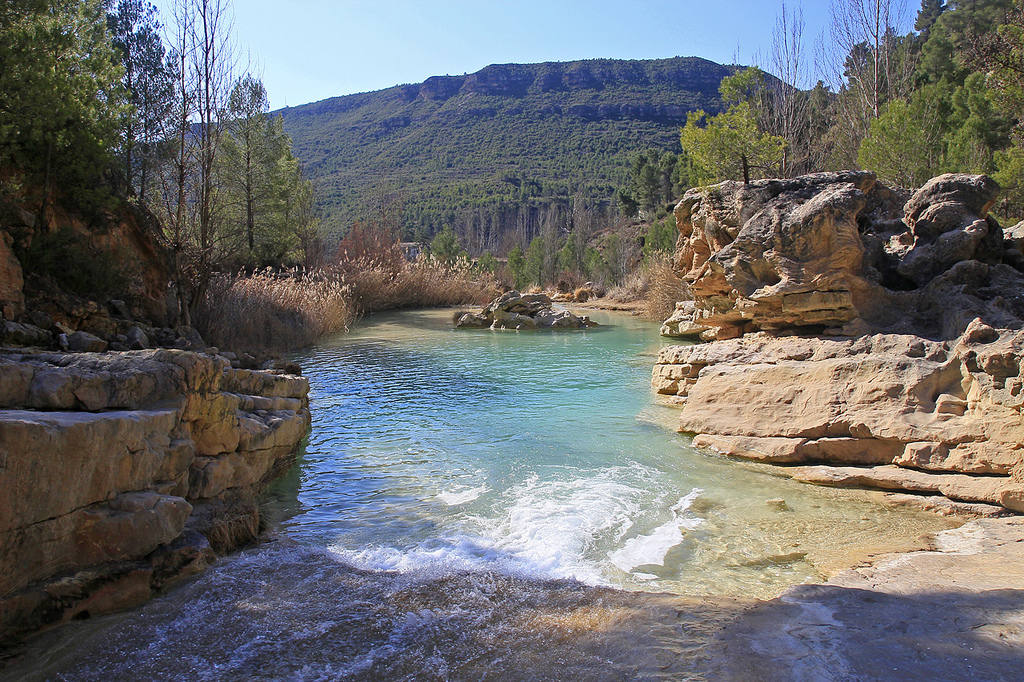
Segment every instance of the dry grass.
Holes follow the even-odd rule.
[[[250,352],[279,352],[308,346],[324,335],[345,330],[356,314],[350,299],[350,290],[338,273],[326,270],[301,273],[296,271],[276,272],[268,270],[247,276],[220,276],[214,279],[196,314],[196,323],[206,340],[219,348]]]
[[[483,273],[476,272],[467,262],[448,264],[422,254],[416,261],[395,269],[389,263],[370,258],[360,261],[346,263],[344,269],[344,281],[350,287],[352,304],[359,313],[364,313],[405,308],[441,307],[468,304],[484,305],[500,293],[496,284]]]
[[[674,310],[676,302],[689,298],[688,286],[676,275],[672,267],[671,260],[667,255],[657,254],[627,275],[622,284],[610,290],[607,295],[609,299],[621,303],[628,303],[640,301],[644,302],[644,316],[651,320],[660,321],[670,316]]]
[[[627,303],[645,299],[649,285],[647,269],[646,265],[641,265],[624,277],[622,283],[610,289],[607,294],[607,298],[620,303]]]
[[[500,293],[496,285],[472,269],[468,263],[446,264],[424,255],[412,263],[386,258],[379,259],[367,256],[308,273],[263,271],[253,275],[221,276],[215,278],[196,314],[195,322],[206,340],[219,348],[252,353],[276,353],[309,346],[325,335],[345,330],[358,315],[385,310],[470,304],[484,305]]]
[[[683,280],[678,277],[673,268],[670,257],[660,255],[650,259],[647,265],[647,275],[648,283],[645,301],[645,316],[653,320],[662,321],[669,317],[674,312],[676,303],[690,298],[689,288]]]

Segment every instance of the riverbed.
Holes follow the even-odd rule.
[[[810,487],[692,447],[690,437],[673,432],[674,409],[655,403],[648,384],[660,340],[656,325],[622,314],[593,312],[599,328],[549,333],[451,329],[451,311],[414,311],[379,315],[295,358],[311,381],[312,433],[294,468],[270,489],[264,508],[269,528],[265,544],[218,562],[211,570],[131,613],[71,625],[36,641],[16,674],[45,679],[297,679],[378,678],[417,679],[699,677],[714,632],[756,600],[772,598],[791,585],[821,580],[876,553],[912,549],[955,522],[929,514],[889,508],[881,494]]]

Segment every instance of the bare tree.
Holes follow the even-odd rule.
[[[218,233],[218,191],[214,175],[225,106],[232,82],[233,54],[230,41],[230,20],[227,0],[173,0],[167,40],[171,47],[167,65],[175,75],[175,99],[172,131],[168,138],[172,145],[171,159],[161,173],[164,218],[166,222],[166,237],[172,256],[179,322],[190,325],[190,311],[203,297],[216,262],[215,249],[223,238]]]
[[[189,66],[191,62],[191,46],[189,38],[192,32],[191,0],[175,0],[172,9],[172,23],[167,38],[171,47],[167,65],[173,72],[175,83],[175,95],[172,142],[173,150],[169,163],[163,167],[161,175],[166,233],[166,237],[171,254],[178,322],[186,325],[191,324],[187,294],[188,284],[186,250],[191,219],[189,201],[189,180],[192,174],[191,138],[190,134],[195,105],[194,98],[195,87]]]
[[[827,83],[839,94],[837,114],[845,131],[841,131],[847,159],[856,159],[856,146],[866,133],[871,121],[879,116],[886,102],[908,95],[912,89],[914,66],[905,38],[900,34],[900,28],[908,23],[909,16],[904,0],[833,0],[830,40],[823,48],[822,65]]]
[[[807,163],[808,149],[806,134],[808,126],[808,99],[801,89],[805,87],[808,79],[807,66],[804,57],[804,30],[805,26],[802,4],[790,13],[784,1],[773,32],[771,51],[769,57],[770,71],[782,81],[769,89],[769,110],[771,119],[768,132],[783,137],[787,142],[781,165],[781,173],[785,178],[810,170]]]

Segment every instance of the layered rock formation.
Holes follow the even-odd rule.
[[[455,313],[454,320],[456,328],[482,328],[519,330],[542,329],[577,329],[598,326],[586,316],[577,316],[566,310],[554,310],[551,298],[544,294],[521,294],[516,291],[509,291],[494,300],[479,313],[461,312]]]
[[[814,464],[785,470],[796,479],[827,485],[865,486],[932,494],[1024,512],[1024,389],[1020,372],[1024,351],[1024,288],[1019,245],[989,214],[999,188],[985,176],[945,175],[932,180],[909,198],[879,183],[869,172],[844,172],[690,190],[675,209],[680,235],[677,264],[695,299],[680,304],[662,333],[714,343],[664,348],[654,371],[653,386],[682,408],[680,430],[697,434],[694,443],[735,456],[779,464]]]
[[[287,467],[309,427],[308,382],[299,376],[234,369],[221,357],[171,350],[101,354],[46,353],[0,355],[0,645],[40,627],[140,603],[175,578],[198,571],[218,555],[255,539],[261,527],[257,497],[264,484]]]

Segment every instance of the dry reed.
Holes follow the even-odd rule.
[[[495,283],[484,278],[467,263],[446,264],[428,256],[422,256],[412,263],[397,263],[392,259],[366,256],[307,273],[295,271],[276,272],[268,270],[251,275],[219,276],[214,279],[196,314],[196,324],[207,341],[223,349],[259,353],[287,351],[309,346],[325,335],[345,330],[358,315],[385,310],[487,303],[500,293]]]
[[[320,270],[304,273],[294,271],[278,272],[267,270],[246,276],[222,275],[214,278],[196,314],[196,323],[207,341],[220,348],[250,352],[277,352],[306,347],[325,335],[345,330],[356,312],[351,305],[349,288],[338,274],[327,270]]]
[[[656,255],[650,259],[646,267],[648,284],[645,299],[645,316],[656,321],[662,321],[671,316],[678,301],[687,300],[691,297],[688,286],[675,272],[670,257],[661,255]]]

